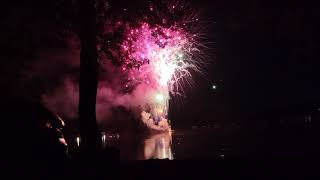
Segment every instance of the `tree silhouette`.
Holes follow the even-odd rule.
[[[100,137],[96,121],[96,99],[98,80],[98,65],[96,45],[96,17],[95,0],[81,0],[79,10],[80,25],[79,30],[79,35],[81,44],[80,61],[80,70],[79,93],[79,118],[81,138],[82,138],[81,147],[84,153],[91,153],[98,150],[101,144]]]

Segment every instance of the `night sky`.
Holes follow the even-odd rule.
[[[199,114],[201,119],[210,119],[209,122],[222,121],[245,121],[247,117],[263,114],[271,114],[281,111],[293,111],[313,106],[319,103],[319,64],[319,53],[317,44],[319,39],[317,19],[319,12],[316,6],[296,1],[271,2],[267,1],[219,1],[201,2],[199,6],[209,8],[205,10],[208,16],[213,18],[216,22],[212,28],[210,36],[216,41],[213,51],[215,55],[214,62],[210,67],[209,78],[213,84],[217,84],[217,89],[213,91],[208,81],[199,78],[199,83],[188,100],[185,107],[185,118],[196,119]]]
[[[195,86],[186,92],[187,98],[173,99],[174,107],[170,113],[174,126],[181,127],[188,126],[199,120],[205,120],[210,122],[221,121],[232,121],[239,117],[245,117],[264,112],[271,113],[283,109],[319,105],[320,101],[320,87],[319,82],[320,74],[318,70],[320,66],[318,44],[319,36],[318,19],[320,10],[316,6],[299,1],[275,1],[237,0],[206,1],[202,0],[191,2],[196,8],[200,8],[204,18],[210,19],[208,37],[211,42],[212,64],[205,68],[207,76],[195,75]],[[20,74],[29,65],[39,52],[49,49],[58,50],[64,46],[60,39],[50,35],[54,34],[59,25],[56,14],[57,1],[41,1],[33,0],[24,2],[18,1],[3,3],[1,13],[1,39],[0,46],[2,51],[1,60],[1,80],[4,85],[2,91],[6,93],[30,94],[34,95],[41,94],[42,88],[52,86],[59,75],[53,75],[51,80],[39,79],[26,83],[20,80],[26,76]],[[122,0],[114,2],[114,7],[138,8],[139,3],[131,1],[127,2]],[[212,84],[218,87],[212,90]],[[75,69],[69,69],[70,73]]]

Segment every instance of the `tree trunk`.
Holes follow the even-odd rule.
[[[80,24],[79,35],[81,43],[80,62],[80,71],[79,94],[79,120],[80,124],[81,144],[81,150],[85,153],[93,153],[97,151],[101,146],[101,140],[96,121],[96,99],[98,80],[98,65],[96,45],[96,12],[94,4],[95,0],[80,0],[80,20],[79,18]]]

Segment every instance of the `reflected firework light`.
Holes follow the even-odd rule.
[[[107,146],[106,141],[106,136],[104,132],[102,135],[102,140],[101,138],[102,142],[102,148],[106,148],[106,144]]]
[[[77,147],[80,147],[80,144],[81,140],[79,136],[77,138],[76,136],[76,141]]]
[[[147,159],[167,159],[172,160],[174,159],[172,149],[171,150],[172,142],[171,144],[172,138],[171,133],[167,132],[165,132],[163,133],[154,135],[145,140],[144,145],[144,158]]]

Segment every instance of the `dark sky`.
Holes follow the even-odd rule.
[[[279,2],[247,0],[238,1],[228,0],[225,1],[198,1],[200,7],[205,7],[207,15],[217,21],[211,29],[211,36],[215,38],[216,44],[213,51],[216,55],[214,59],[215,63],[210,66],[210,80],[214,83],[221,80],[216,91],[210,90],[210,83],[202,79],[188,100],[183,110],[183,115],[179,115],[179,119],[208,119],[208,121],[233,121],[240,117],[245,117],[263,112],[270,113],[288,109],[292,111],[297,107],[311,106],[320,103],[319,88],[320,75],[318,70],[320,66],[318,46],[319,34],[318,22],[319,10],[316,6],[298,1],[283,1]]]
[[[189,124],[198,119],[208,119],[208,121],[224,120],[247,114],[253,114],[263,111],[272,111],[276,109],[283,109],[294,106],[314,105],[320,103],[319,66],[319,53],[318,48],[319,34],[318,21],[320,12],[318,6],[300,1],[283,1],[231,0],[202,0],[198,1],[194,0],[192,3],[203,12],[204,17],[215,23],[210,23],[208,36],[215,44],[211,46],[214,61],[206,70],[209,77],[195,76],[196,84],[193,89],[187,92],[188,98],[173,101],[172,118],[178,126]],[[42,48],[57,48],[53,42],[60,42],[44,39],[47,37],[32,33],[31,29],[38,27],[28,23],[33,18],[43,24],[43,32],[51,31],[55,24],[51,20],[55,18],[53,6],[56,3],[49,1],[45,2],[34,0],[35,1],[3,3],[1,14],[3,21],[0,46],[3,51],[1,63],[2,82],[11,87],[18,87],[19,85],[13,83],[16,76],[14,72],[18,71],[19,67],[25,65],[32,54],[28,51],[36,51]],[[139,7],[139,2],[127,1],[111,1],[115,6],[132,8]],[[218,85],[216,90],[211,89],[212,84]],[[24,10],[31,7],[31,12]],[[45,45],[40,42],[50,41]],[[25,59],[22,63],[20,59]]]

